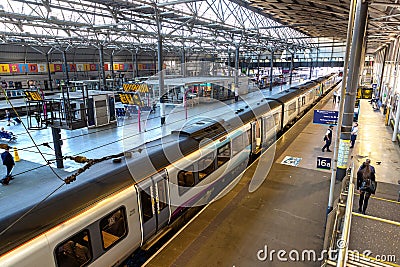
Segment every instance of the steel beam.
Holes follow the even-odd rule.
[[[67,59],[66,50],[63,50],[62,52],[64,65],[66,80],[66,85],[69,85],[69,73]]]
[[[274,55],[274,51],[271,51],[270,67],[270,81],[269,90],[272,91],[273,83],[273,68],[274,64],[273,63]]]

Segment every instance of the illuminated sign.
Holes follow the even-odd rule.
[[[314,110],[314,114],[313,121],[314,124],[335,125],[337,124],[338,116],[338,111],[326,110]]]
[[[141,100],[139,95],[135,93],[119,93],[120,98],[121,102],[121,103],[131,105],[143,106],[143,104]]]
[[[40,94],[36,91],[26,91],[24,92],[26,97],[29,101],[42,101],[42,98]]]
[[[145,83],[133,83],[131,84],[123,84],[123,90],[126,92],[133,92],[148,93],[149,91],[148,85]]]

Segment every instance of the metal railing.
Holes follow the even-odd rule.
[[[327,225],[325,235],[324,250],[329,251],[328,257],[321,266],[338,266],[342,267],[346,266],[347,259],[347,255],[350,231],[352,212],[355,187],[353,180],[354,180],[354,163],[352,163],[350,168],[347,171],[347,173],[341,184],[341,188],[340,195],[334,208],[328,216]]]
[[[346,208],[344,218],[342,230],[342,234],[341,239],[337,242],[337,246],[339,250],[337,265],[338,267],[342,267],[346,266],[347,262],[348,248],[349,241],[350,231],[352,216],[353,203],[355,187],[353,180],[354,178],[354,161],[351,166],[347,196]]]

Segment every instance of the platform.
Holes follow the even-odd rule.
[[[248,169],[241,181],[232,191],[223,198],[211,204],[154,256],[146,262],[145,266],[155,267],[162,266],[321,266],[321,261],[308,260],[292,262],[279,261],[276,252],[282,249],[286,252],[286,259],[290,251],[295,250],[301,255],[304,251],[315,251],[317,259],[322,252],[326,211],[329,192],[330,171],[316,169],[316,156],[332,157],[333,153],[321,152],[326,126],[312,124],[312,112],[309,112],[277,142],[276,160],[261,187],[254,193],[248,193],[248,184],[254,172],[256,163]],[[392,162],[400,159],[399,151],[383,133],[389,134],[390,130],[386,130],[380,119],[371,117],[368,111],[369,103],[363,100],[361,104],[360,133],[353,154],[357,155],[372,148],[371,139],[378,139],[382,147],[394,147],[385,151],[383,163],[376,168],[379,182],[377,196],[386,197],[393,194],[398,187],[390,181],[395,168],[385,168]],[[400,258],[398,246],[399,231],[390,226],[383,226],[375,222],[369,221],[360,226],[360,220],[365,218],[354,218],[354,231],[369,231],[369,241],[365,242],[361,233],[351,233],[350,249],[367,248],[375,251],[375,255],[380,253],[396,254]],[[378,212],[385,214],[387,219],[398,219],[400,205],[393,202],[389,205],[380,202],[384,200],[371,199],[370,205],[371,213]],[[317,109],[338,109],[329,96],[315,107]],[[296,167],[280,164],[286,156],[302,158]],[[380,150],[372,150],[368,155],[374,163],[383,156]],[[274,258],[265,257],[266,247],[268,251],[275,250]],[[335,197],[339,194],[340,184],[336,182]],[[369,127],[375,127],[372,132]],[[390,234],[386,238],[383,234]],[[362,160],[366,157],[357,157]],[[372,207],[376,203],[376,207]]]
[[[360,129],[353,155],[359,165],[367,158],[371,159],[371,164],[375,167],[376,173],[376,179],[378,183],[376,194],[371,196],[365,215],[357,213],[358,207],[359,195],[355,194],[353,208],[351,229],[349,243],[349,250],[356,250],[362,253],[367,250],[371,251],[370,259],[381,259],[389,265],[394,266],[400,266],[400,204],[399,200],[400,186],[397,181],[400,180],[400,148],[397,142],[392,142],[391,139],[393,131],[389,126],[384,126],[384,122],[385,116],[380,112],[373,111],[371,106],[365,99],[361,103],[361,116],[359,120]]]

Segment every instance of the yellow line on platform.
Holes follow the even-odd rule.
[[[368,219],[374,220],[390,224],[397,226],[400,226],[400,222],[398,222],[377,217],[373,216],[366,215],[355,212],[352,212],[352,216],[353,215],[361,217]]]
[[[400,204],[400,202],[398,201],[387,199],[373,196],[369,197],[371,198],[384,201],[397,204]],[[355,193],[355,195],[359,195],[357,196],[361,195],[359,193]]]

